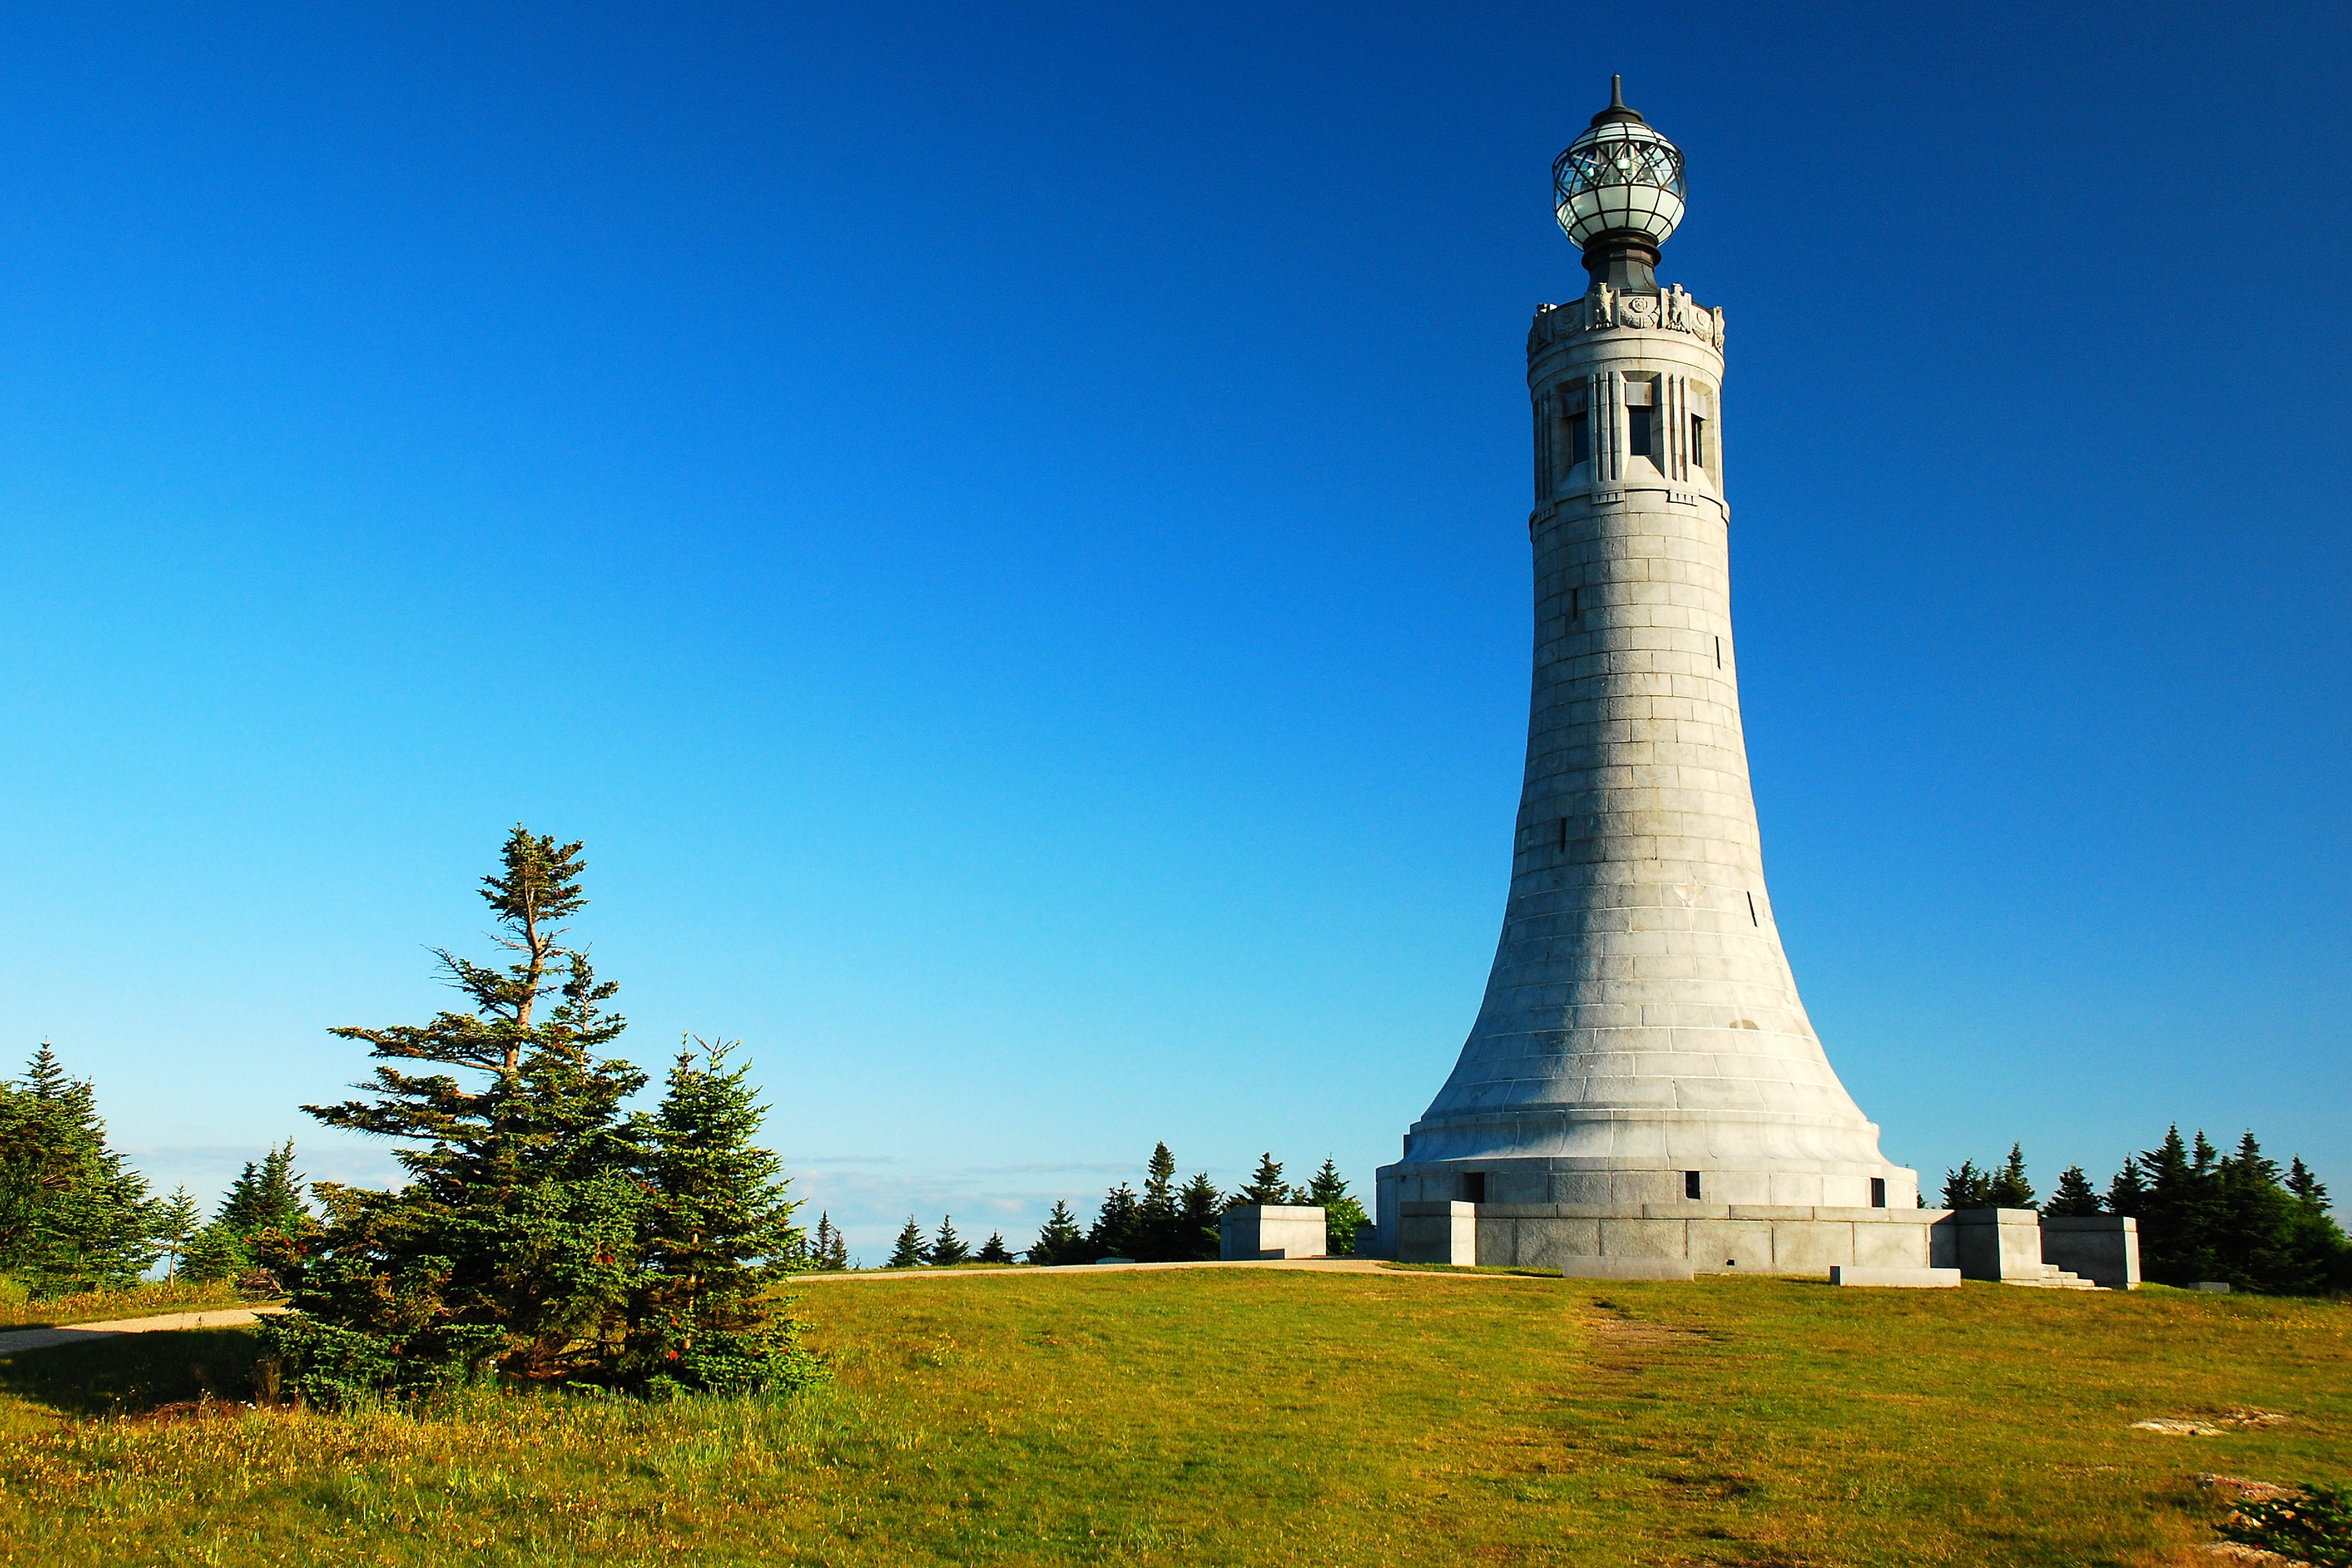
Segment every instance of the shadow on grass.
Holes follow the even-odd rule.
[[[16,1352],[0,1359],[0,1390],[68,1415],[141,1415],[162,1406],[205,1399],[239,1402],[251,1398],[253,1365],[260,1352],[257,1336],[244,1329],[204,1329],[131,1334]]]

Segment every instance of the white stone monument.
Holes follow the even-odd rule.
[[[1557,215],[1591,278],[1581,300],[1538,309],[1528,345],[1535,421],[1534,659],[1528,744],[1504,927],[1483,1005],[1453,1073],[1378,1180],[1379,1245],[1391,1255],[1435,1248],[1463,1227],[1456,1205],[1474,1205],[1476,1262],[1561,1265],[1573,1258],[1681,1259],[1696,1269],[1820,1273],[1831,1267],[1926,1268],[1935,1212],[1918,1210],[1916,1172],[1887,1163],[1870,1123],[1832,1069],[1798,995],[1766,883],[1738,702],[1728,567],[1724,430],[1724,317],[1654,279],[1660,247],[1683,217],[1685,184],[1681,152],[1613,97],[1554,164]]]

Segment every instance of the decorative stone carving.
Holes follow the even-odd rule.
[[[1584,331],[1612,329],[1681,331],[1718,348],[1726,338],[1723,310],[1700,306],[1677,285],[1656,296],[1624,292],[1598,282],[1579,300],[1540,306],[1529,335],[1530,353],[1547,342]]]

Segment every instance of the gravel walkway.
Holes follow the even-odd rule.
[[[128,1334],[190,1329],[243,1326],[256,1321],[260,1315],[286,1310],[278,1306],[249,1309],[224,1309],[112,1321],[21,1330],[0,1332],[0,1355]]]

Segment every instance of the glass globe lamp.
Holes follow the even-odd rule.
[[[1554,162],[1555,213],[1562,231],[1584,252],[1585,266],[1595,280],[1622,289],[1656,290],[1654,269],[1662,245],[1682,220],[1686,185],[1682,153],[1622,103],[1622,79],[1612,77],[1612,101]]]

